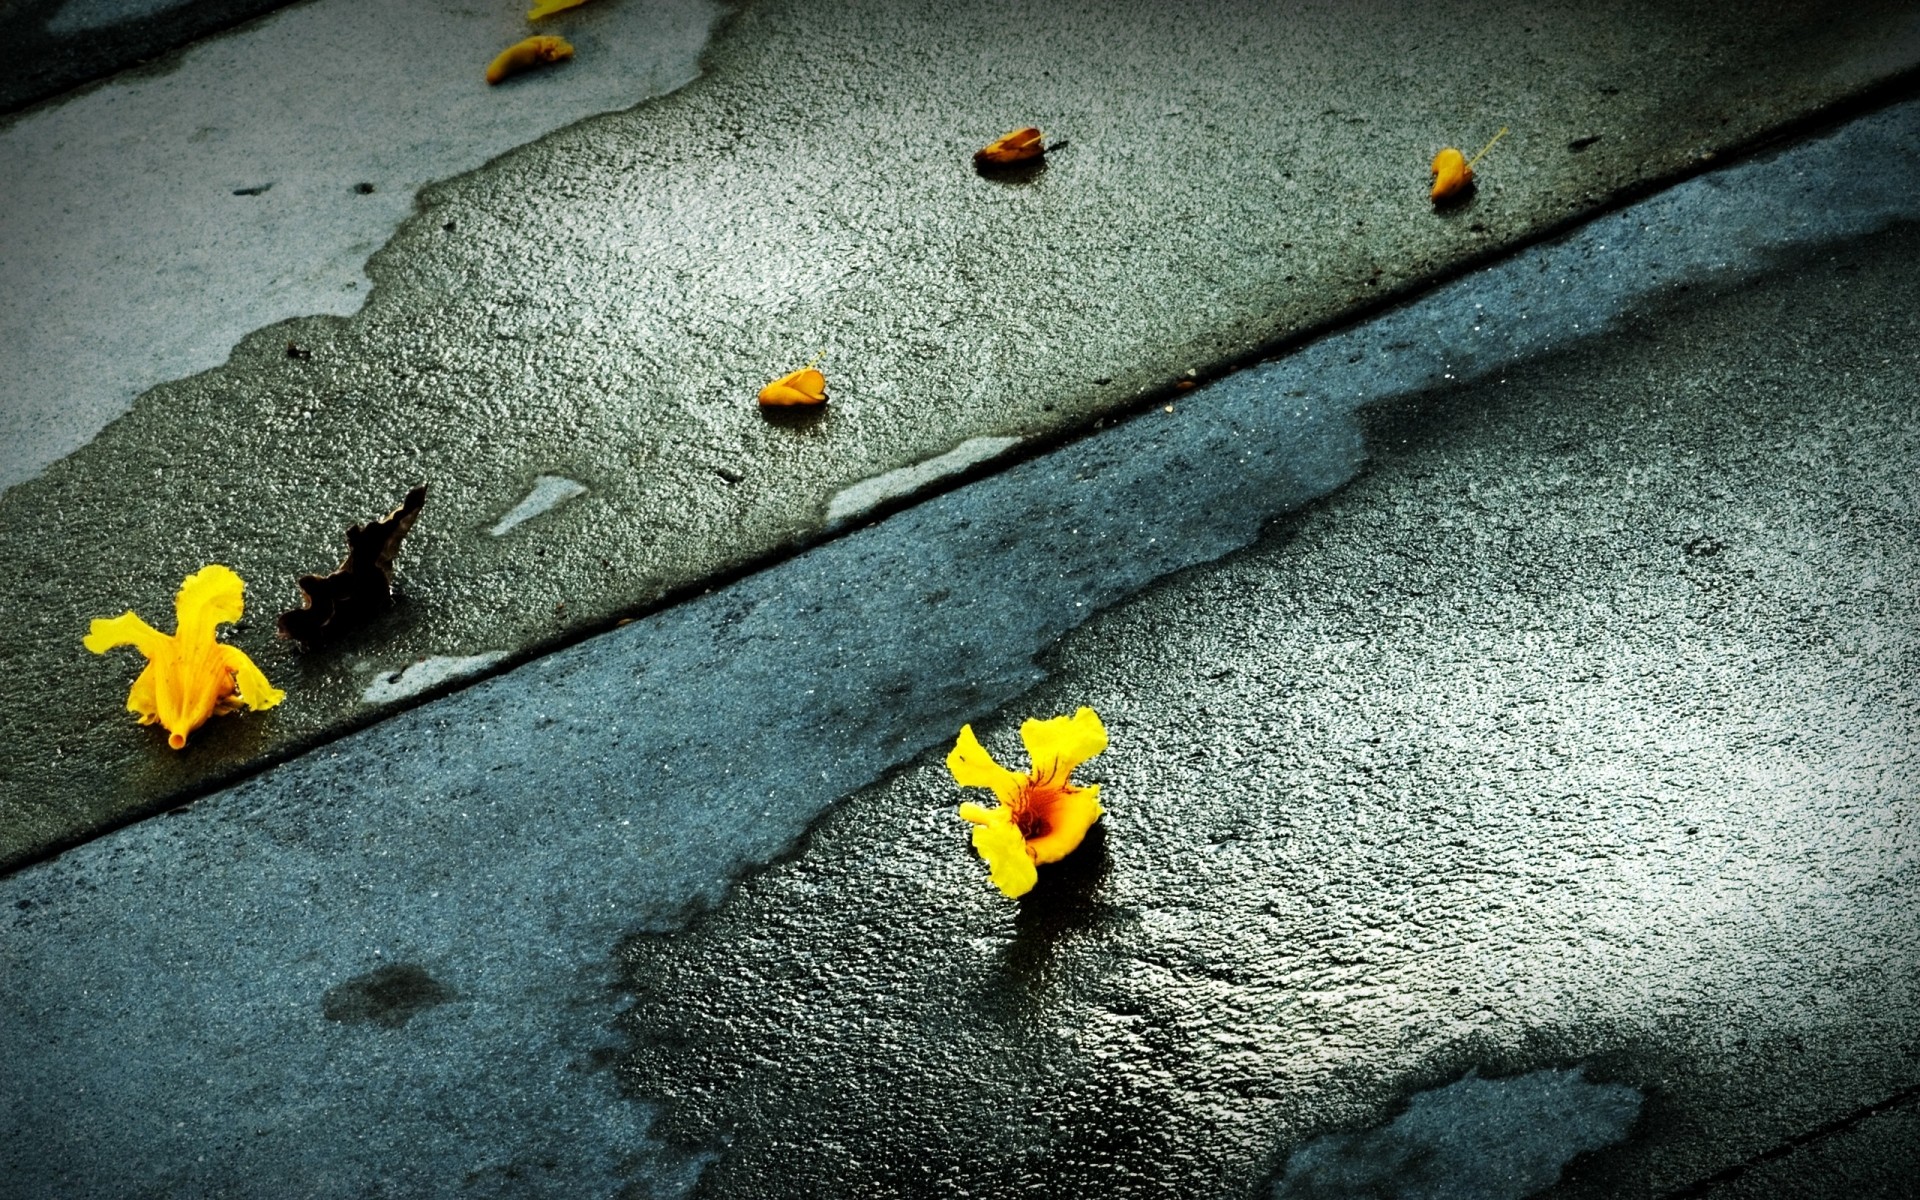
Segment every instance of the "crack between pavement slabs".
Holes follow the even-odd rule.
[[[1789,1138],[1771,1148],[1679,1189],[1665,1194],[1668,1200],[1699,1200],[1738,1180],[1754,1169],[1784,1159],[1805,1148],[1851,1130],[1872,1118],[1920,1101],[1920,1084],[1916,1084],[1862,1108]]]

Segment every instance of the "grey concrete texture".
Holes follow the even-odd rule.
[[[1064,1139],[1090,1129],[1120,1193],[1173,1171],[1258,1189],[1297,1144],[1392,1123],[1410,1093],[1593,1061],[1588,1079],[1649,1097],[1611,1178],[1621,1189],[1708,1176],[1912,1083],[1912,862],[1913,450],[1912,231],[1863,237],[1920,190],[1897,185],[1911,106],[1762,162],[1700,179],[1342,334],[911,508],[718,590],[384,722],[162,819],[135,824],[1,881],[0,1174],[25,1195],[123,1194],[516,1195],[798,1193],[829,1171],[836,1195],[888,1154],[983,1179],[1048,1163],[1047,1194],[1067,1194],[1095,1167],[1047,1161],[1027,1135],[1060,1104]],[[1095,766],[1114,817],[1022,910],[990,891],[936,757],[969,719],[1003,751],[1021,714],[1098,703],[1117,743]],[[1357,483],[1235,560],[1205,567],[1361,467],[1360,405],[1394,398],[1371,440],[1387,457]],[[1591,1125],[1542,1127],[1537,1158],[1593,1172]],[[1065,630],[1184,567],[1181,573],[1035,663]],[[1073,1051],[1130,1028],[1148,1045],[1104,1060]],[[617,1039],[623,976],[642,996]],[[833,1126],[808,1106],[855,1092]],[[1127,976],[1145,1017],[1111,1003]],[[1872,633],[1878,659],[1835,662]],[[730,1149],[707,1136],[741,1118]]]
[[[425,658],[515,662],[820,537],[842,489],[985,435],[1050,439],[1397,290],[1415,286],[1893,77],[1920,59],[1920,27],[1911,6],[1723,5],[1227,5],[850,5],[788,0],[743,8],[690,88],[627,112],[584,122],[424,195],[419,212],[369,266],[376,293],[355,317],[287,322],[244,341],[224,368],[155,389],[92,444],[0,498],[0,548],[10,560],[0,666],[29,685],[0,695],[0,861],[12,866],[295,753],[412,701],[369,685]],[[274,713],[219,722],[174,756],[118,714],[130,670],[86,658],[77,641],[89,618],[131,607],[157,617],[186,572],[223,561],[251,582],[254,614],[235,637],[291,695]],[[422,478],[435,489],[402,570],[409,603],[396,618],[338,653],[300,656],[267,640],[260,612],[292,602],[292,578],[333,563],[342,527],[380,512]],[[1071,142],[1028,184],[989,183],[965,168],[971,148],[1022,121]],[[1425,203],[1425,160],[1442,144],[1474,145],[1510,124],[1471,207],[1440,217]],[[798,428],[769,424],[750,403],[757,386],[824,350],[833,399],[822,421]],[[589,493],[499,539],[485,532],[545,473],[582,482]]]
[[[687,933],[636,937],[625,951],[633,1054],[621,1067],[636,1097],[669,1104],[658,1133],[717,1151],[702,1196],[887,1195],[1248,1196],[1316,1136],[1377,1126],[1410,1094],[1477,1072],[1498,1077],[1572,1064],[1648,1097],[1627,1141],[1574,1159],[1549,1196],[1655,1196],[1682,1189],[1920,1083],[1920,930],[1911,918],[1920,869],[1920,579],[1911,478],[1920,444],[1915,367],[1917,226],[1784,264],[1779,278],[1705,304],[1644,307],[1622,332],[1487,384],[1426,393],[1369,421],[1374,459],[1359,479],[1226,561],[1175,576],[1065,637],[1040,688],[975,728],[1011,758],[1019,718],[1094,706],[1113,744],[1083,775],[1102,786],[1105,836],[1049,872],[1027,903],[993,893],[952,809],[959,795],[936,754],[830,812],[795,854],[751,878]],[[1592,1146],[1578,1123],[1562,1131],[1573,1150]]]
[[[29,478],[89,441],[151,387],[223,365],[236,342],[262,327],[289,318],[354,314],[371,289],[365,262],[413,214],[419,188],[480,167],[497,156],[593,114],[626,108],[691,81],[721,10],[704,0],[587,5],[539,24],[577,48],[565,66],[489,87],[482,66],[530,30],[523,5],[439,0],[369,10],[357,0],[313,0],[181,52],[163,70],[136,72],[0,124],[0,212],[0,491]]]

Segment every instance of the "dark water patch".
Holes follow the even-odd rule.
[[[1470,1077],[1411,1097],[1405,1112],[1386,1125],[1364,1133],[1323,1135],[1294,1153],[1271,1195],[1277,1200],[1523,1200],[1558,1181],[1563,1167],[1576,1156],[1624,1139],[1639,1113],[1643,1097],[1631,1087],[1589,1082],[1576,1070],[1543,1070],[1503,1080]]]
[[[457,993],[416,964],[387,964],[331,988],[322,997],[322,1014],[326,1019],[346,1024],[376,1024],[392,1029],[404,1027],[412,1018],[429,1009],[456,999]]]

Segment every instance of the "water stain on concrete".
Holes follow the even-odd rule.
[[[327,990],[321,1001],[322,1015],[328,1020],[346,1024],[374,1024],[393,1029],[404,1027],[412,1018],[429,1009],[457,999],[457,993],[416,964],[398,963],[384,965]]]
[[[933,483],[998,457],[1021,442],[1021,437],[983,436],[967,439],[949,451],[914,464],[887,472],[855,484],[837,493],[828,504],[826,518],[830,525],[869,512],[888,501],[920,492]]]
[[[1615,1143],[1626,1136],[1641,1109],[1642,1093],[1629,1086],[1588,1082],[1577,1068],[1541,1070],[1505,1079],[1468,1078],[1412,1096],[1404,1112],[1386,1125],[1362,1133],[1322,1135],[1295,1151],[1272,1191],[1273,1200],[1523,1200],[1558,1181],[1562,1168],[1577,1155]]]
[[[501,536],[529,520],[548,512],[573,499],[585,494],[588,490],[586,486],[574,480],[560,476],[542,474],[537,477],[528,494],[488,530],[493,537]]]
[[[443,684],[481,672],[504,660],[506,656],[505,651],[490,651],[478,654],[461,656],[432,656],[410,664],[398,671],[381,674],[368,684],[362,693],[363,703],[382,704],[416,695]]]

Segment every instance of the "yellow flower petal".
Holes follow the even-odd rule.
[[[155,723],[158,719],[156,683],[160,670],[160,663],[150,661],[137,678],[130,691],[126,708],[140,717],[140,724],[147,725]]]
[[[272,686],[251,658],[236,647],[222,644],[216,647],[226,665],[233,672],[234,688],[238,702],[255,711],[273,708],[285,698],[285,692]]]
[[[174,749],[184,748],[189,734],[222,709],[233,693],[233,675],[219,654],[217,645],[211,642],[199,647],[184,644],[176,635],[176,655],[160,661],[154,678],[157,719],[170,732],[169,743]]]
[[[1503,127],[1470,161],[1458,148],[1448,147],[1438,152],[1430,163],[1430,169],[1434,177],[1430,195],[1433,203],[1437,206],[1464,200],[1475,184],[1474,167],[1509,130]]]
[[[1107,749],[1108,737],[1100,718],[1091,708],[1082,706],[1072,717],[1061,716],[1045,720],[1029,719],[1022,724],[1021,735],[1032,763],[1034,779],[1064,783],[1073,769]]]
[[[571,58],[575,49],[562,38],[542,35],[524,39],[503,50],[489,65],[485,74],[486,82],[491,85],[498,84],[511,75],[539,66]]]
[[[1036,863],[1044,864],[1059,861],[1078,847],[1091,827],[1104,813],[1098,802],[1099,785],[1069,789],[1055,794],[1040,813],[1048,831],[1025,842]]]
[[[1042,131],[1035,127],[1022,127],[996,138],[974,154],[975,167],[987,168],[1007,166],[1039,158],[1045,152]]]
[[[950,771],[958,784],[964,787],[980,787],[992,789],[1003,805],[1013,804],[1025,782],[1025,777],[1000,766],[978,740],[969,723],[963,727],[946,761]]]
[[[149,660],[171,652],[173,638],[154,629],[131,610],[118,617],[109,619],[93,619],[89,633],[83,640],[84,647],[97,655],[120,646],[133,645]]]
[[[824,403],[826,399],[824,374],[815,367],[806,367],[788,374],[766,385],[758,394],[758,404],[768,407],[809,406]]]
[[[527,14],[527,20],[535,20],[577,7],[587,0],[537,0],[534,6]]]
[[[1448,147],[1443,149],[1435,155],[1429,167],[1433,178],[1430,195],[1431,200],[1437,204],[1460,198],[1473,180],[1473,173],[1463,153],[1456,148]]]
[[[963,802],[959,807],[959,815],[965,820],[976,825],[1003,819],[1006,809],[998,807],[991,809],[974,802]]]
[[[1010,820],[991,820],[975,826],[972,836],[973,846],[989,866],[992,881],[1008,897],[1018,897],[1031,890],[1037,881],[1037,869],[1024,840]]]
[[[237,622],[242,618],[244,585],[239,576],[229,568],[214,563],[187,577],[176,596],[176,643],[183,648],[213,643],[218,625]]]

